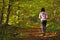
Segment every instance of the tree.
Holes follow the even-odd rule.
[[[9,17],[11,9],[11,3],[10,5],[11,1],[9,0],[8,10],[7,13],[8,11],[6,21],[6,25],[8,25],[9,19]]]
[[[1,17],[0,24],[2,24],[3,20],[4,8],[4,0],[3,0],[3,4],[1,13]]]

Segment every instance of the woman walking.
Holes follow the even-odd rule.
[[[41,21],[42,27],[42,31],[44,37],[46,32],[46,27],[47,19],[48,17],[46,11],[45,13],[45,8],[41,8],[41,12],[39,14],[39,18]]]

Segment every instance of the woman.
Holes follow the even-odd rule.
[[[46,12],[45,13],[45,8],[41,8],[41,11],[39,15],[39,19],[41,20],[42,26],[42,31],[44,37],[45,35],[46,29],[47,17],[48,19]]]

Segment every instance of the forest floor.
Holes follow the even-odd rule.
[[[56,34],[58,33],[54,33],[46,31],[46,33],[44,37],[43,34],[42,35],[41,30],[42,28],[38,26],[39,27],[34,27],[30,29],[24,30],[25,29],[20,29],[20,32],[25,33],[29,35],[28,37],[21,38],[18,40],[60,40],[60,38],[57,36],[60,36]]]
[[[42,32],[41,32],[42,31],[42,27],[39,26],[35,26],[31,28],[25,29],[24,28],[17,28],[17,27],[15,28],[15,27],[11,27],[12,26],[4,28],[4,26],[2,28],[0,27],[0,32],[2,32],[2,34],[0,33],[0,35],[3,35],[4,36],[4,35],[7,36],[7,38],[10,37],[9,40],[12,40],[12,39],[10,39],[10,38],[14,38],[14,40],[60,40],[60,31],[56,33],[53,33],[46,30],[46,35],[44,36],[42,35]],[[19,35],[23,37],[19,37]],[[22,35],[19,34],[22,33]],[[23,35],[23,34],[25,34]],[[24,36],[24,35],[26,35]],[[4,38],[5,38],[5,37]],[[3,40],[4,40],[4,39]]]
[[[21,38],[18,40],[58,40],[56,35],[52,34],[50,34],[50,35],[46,33],[45,37],[44,35],[43,37],[42,34],[35,36],[31,35],[28,37]]]

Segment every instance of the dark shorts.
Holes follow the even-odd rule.
[[[48,20],[43,20],[42,23],[42,25],[46,25],[47,21]]]

